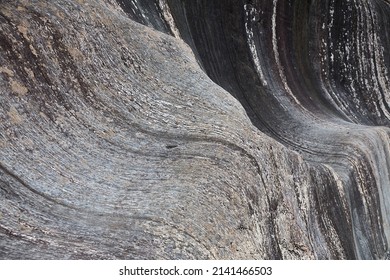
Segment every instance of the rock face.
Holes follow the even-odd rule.
[[[0,259],[384,259],[389,257],[390,221],[390,80],[390,2],[386,0],[282,0],[64,0],[0,1]]]

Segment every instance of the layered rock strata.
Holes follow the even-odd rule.
[[[0,259],[384,259],[389,257],[390,219],[390,128],[389,36],[390,4],[387,0],[304,1],[300,0],[196,0],[102,0],[0,1]]]

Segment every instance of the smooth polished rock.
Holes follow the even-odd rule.
[[[0,1],[0,259],[387,259],[389,254],[390,224],[390,122],[389,39],[390,3],[386,0],[361,1],[277,0],[116,0],[36,0]]]

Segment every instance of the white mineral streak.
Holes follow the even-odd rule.
[[[376,23],[374,18],[371,12],[371,7],[367,7],[367,14],[369,17],[367,20],[368,24],[367,31],[368,34],[366,35],[369,39],[367,48],[368,48],[371,55],[369,62],[371,68],[369,72],[376,73],[375,77],[371,80],[373,84],[367,83],[367,90],[366,95],[372,95],[375,91],[375,96],[381,96],[381,90],[378,79],[377,67],[378,63],[380,64],[383,62],[377,60],[376,52],[376,48],[380,47],[377,40],[376,33]],[[378,118],[379,118],[383,115],[381,114],[386,112],[386,110],[382,110],[382,108],[379,108],[377,102],[373,102],[375,109],[374,111]]]
[[[255,65],[256,69],[257,72],[264,87],[268,84],[264,76],[264,74],[261,67],[261,63],[257,52],[256,45],[254,41],[254,37],[252,25],[251,21],[253,21],[253,18],[256,12],[257,12],[255,8],[246,4],[244,5],[245,15],[245,25],[247,41],[249,48],[251,52],[252,56],[251,56]]]
[[[168,4],[166,1],[167,0],[158,0],[158,4],[162,13],[162,15],[166,23],[168,24],[171,31],[176,38],[180,38],[180,32],[177,28],[175,22],[173,18]]]
[[[329,19],[326,20],[329,22],[328,27],[328,38],[323,39],[329,41],[329,47],[325,42],[324,56],[327,57],[330,52],[331,62],[326,66],[327,71],[324,75],[329,76],[333,74],[334,58],[335,50],[332,38],[332,30],[334,23],[334,15],[335,11],[334,10],[335,0],[332,0],[329,6]],[[327,77],[325,82],[330,90],[325,90],[330,98],[331,102],[334,104],[336,108],[340,108],[340,112],[344,112],[348,110],[346,104],[342,99],[338,97],[337,91],[335,91],[330,79]]]
[[[147,21],[145,22],[149,22],[150,20],[143,10],[139,8],[141,7],[138,6],[138,0],[131,0],[131,2],[135,9],[139,11],[139,13],[142,17],[143,18]],[[132,8],[133,12],[136,12],[133,10]]]
[[[383,47],[381,44],[380,39],[377,32],[377,24],[375,15],[372,14],[370,9],[371,18],[372,18],[371,24],[373,31],[373,40],[372,47],[370,50],[373,55],[372,62],[372,69],[376,70],[375,80],[374,78],[376,92],[379,97],[379,103],[381,110],[377,109],[378,115],[381,111],[385,116],[386,118],[390,119],[390,113],[386,107],[388,107],[390,103],[390,85],[386,84],[386,80],[389,76],[389,73],[388,73],[384,63],[384,58]]]
[[[139,10],[139,8],[138,8],[136,0],[131,0],[131,5],[132,3],[131,8],[132,12],[135,14],[136,14],[136,10]]]
[[[322,91],[327,98],[327,100],[333,104],[336,109],[337,107],[339,112],[346,118],[350,118],[344,113],[346,108],[346,107],[342,100],[333,97],[333,92],[331,82],[329,78],[330,70],[334,61],[334,57],[333,50],[329,49],[328,46],[327,41],[331,39],[331,32],[329,28],[327,33],[322,34],[328,34],[328,36],[323,37],[321,40],[319,57],[320,69],[320,74],[319,76],[322,82],[320,84]],[[330,64],[328,61],[328,51],[332,59]],[[325,21],[322,26],[322,30],[326,29]]]
[[[351,64],[342,63],[343,68],[343,74],[345,75],[344,73],[348,73],[350,75],[349,80],[351,81],[350,92],[353,96],[354,104],[358,109],[361,106],[360,101],[357,95],[357,89],[355,89],[354,84],[355,78],[351,76],[354,72],[353,69],[349,69],[350,65]],[[356,44],[358,48],[363,48],[361,40],[364,39],[364,35],[360,36],[357,32]],[[361,23],[362,17],[361,19],[362,14],[358,11],[358,19],[351,19],[354,21],[356,20],[359,30],[359,26]],[[348,42],[346,42],[346,44],[345,49],[348,50],[348,58],[349,56],[349,51],[353,46],[353,44],[348,44]],[[343,50],[341,47],[338,51],[339,57],[343,57]],[[362,60],[366,58],[362,57],[359,60],[360,64],[359,68],[363,68]],[[355,2],[355,9],[358,10],[359,8],[359,4],[358,6]],[[350,32],[354,32],[351,30],[347,31]],[[355,36],[348,36],[353,38]],[[364,77],[361,74],[360,77]],[[337,94],[333,95],[337,97]],[[359,49],[357,52],[359,53]],[[364,52],[362,55],[364,56]]]
[[[273,49],[274,55],[280,78],[281,78],[284,88],[289,95],[295,102],[296,104],[301,105],[301,104],[295,96],[288,85],[286,76],[285,76],[283,67],[281,64],[279,56],[278,45],[277,34],[276,30],[276,26],[277,6],[278,0],[273,0],[273,4],[272,25],[272,39]]]

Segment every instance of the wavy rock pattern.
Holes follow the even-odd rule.
[[[64,0],[0,1],[0,259],[342,259],[389,259],[390,219],[390,80],[390,3],[386,0],[310,0],[212,0]]]

